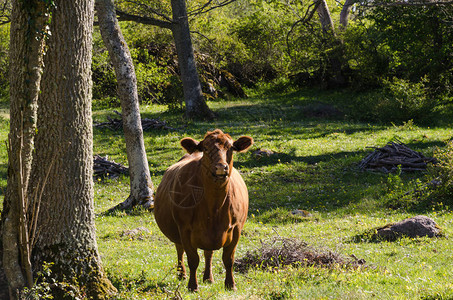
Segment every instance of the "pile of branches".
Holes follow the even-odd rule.
[[[141,119],[142,127],[143,131],[154,130],[164,129],[165,130],[175,130],[175,129],[167,125],[165,121],[161,121],[158,119],[153,119],[143,118]],[[113,111],[119,116],[119,120],[118,118],[112,118],[108,116],[107,117],[108,122],[95,122],[94,126],[98,128],[108,128],[115,131],[118,130],[122,129],[123,124],[122,121],[122,114],[117,111]]]
[[[429,158],[418,152],[411,149],[400,141],[396,140],[395,142],[390,142],[385,146],[381,148],[374,148],[375,151],[366,156],[359,164],[359,168],[362,170],[381,171],[387,173],[394,172],[400,168],[403,171],[422,171],[426,169],[428,163],[437,163],[436,158]]]
[[[107,155],[106,157],[102,157],[98,155],[94,155],[94,164],[93,169],[94,173],[93,175],[95,179],[106,179],[104,178],[113,179],[118,178],[121,174],[128,175],[129,173],[128,168],[120,164],[113,161],[109,161]]]
[[[289,266],[297,267],[304,266],[314,266],[330,268],[335,268],[339,267],[348,268],[357,268],[366,264],[365,260],[356,258],[353,254],[350,258],[345,258],[339,254],[329,250],[321,251],[308,246],[305,242],[296,239],[275,237],[266,243],[262,243],[261,248],[246,253],[244,257],[237,259],[234,264],[235,270],[245,274],[251,268],[258,268],[263,270],[274,271]]]

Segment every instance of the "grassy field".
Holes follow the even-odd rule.
[[[208,129],[220,128],[236,139],[241,135],[251,135],[256,142],[249,152],[235,154],[235,167],[240,170],[249,190],[250,200],[249,218],[238,246],[236,258],[240,258],[277,237],[283,237],[301,240],[319,251],[333,251],[346,258],[353,256],[365,260],[366,264],[359,268],[321,267],[316,266],[283,268],[268,270],[253,268],[247,273],[234,273],[238,289],[234,292],[223,290],[224,270],[221,261],[221,250],[215,253],[213,267],[216,282],[212,284],[201,283],[199,293],[187,293],[187,282],[176,279],[176,250],[158,229],[152,213],[140,210],[106,216],[101,213],[128,197],[128,177],[95,183],[95,202],[98,243],[105,268],[119,292],[118,299],[366,299],[453,299],[452,236],[453,214],[450,207],[453,203],[425,200],[421,202],[404,194],[429,180],[429,173],[389,174],[362,172],[356,166],[374,146],[382,146],[396,138],[427,156],[433,156],[437,148],[443,148],[453,134],[447,121],[443,126],[419,127],[410,122],[392,125],[370,124],[352,121],[341,110],[341,104],[348,95],[331,92],[310,91],[268,96],[253,96],[247,99],[209,103],[219,116],[215,122],[188,122],[175,113],[167,112],[165,107],[156,105],[141,106],[143,118],[160,118],[176,129],[145,132],[145,141],[153,184],[157,187],[165,170],[184,154],[178,140],[186,136],[201,140]],[[443,230],[444,236],[440,238],[401,239],[392,242],[355,238],[373,229],[418,214],[423,214],[433,218]],[[102,155],[121,163],[127,164],[124,140],[121,133],[103,129],[95,129],[94,153]],[[107,115],[113,115],[112,109],[95,108],[94,121],[104,121]],[[268,157],[258,157],[252,152],[259,149],[271,149],[275,154]],[[311,217],[306,218],[292,215],[294,208],[310,211]],[[2,139],[6,140],[8,123],[4,120],[0,122]],[[6,152],[1,150],[2,165],[0,171],[6,176]],[[203,258],[199,270],[199,281],[202,276]],[[4,189],[6,183],[4,179],[0,183]]]

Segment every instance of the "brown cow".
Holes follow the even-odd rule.
[[[247,217],[248,207],[248,192],[245,184],[241,176],[233,166],[233,151],[246,151],[253,143],[253,139],[245,135],[233,142],[232,138],[218,129],[208,132],[202,141],[198,142],[191,138],[185,138],[181,140],[181,145],[188,153],[180,161],[173,165],[166,171],[156,192],[154,211],[156,222],[163,233],[175,244],[177,252],[179,277],[185,278],[185,269],[183,261],[183,255],[186,251],[190,273],[188,287],[189,291],[196,291],[198,287],[196,272],[199,262],[197,248],[203,249],[205,257],[205,268],[203,281],[213,282],[212,270],[211,266],[213,251],[223,247],[222,259],[226,270],[225,288],[236,289],[232,271],[235,251],[242,229]]]

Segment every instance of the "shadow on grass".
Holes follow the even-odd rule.
[[[335,138],[334,134],[352,135],[357,133],[372,134],[389,129],[385,126],[347,121],[334,101],[338,97],[343,97],[339,105],[350,95],[346,93],[315,91],[304,91],[245,100],[227,102],[222,107],[215,109],[219,116],[214,122],[186,120],[181,113],[168,112],[142,113],[144,118],[165,120],[169,126],[179,129],[175,131],[165,130],[152,130],[144,133],[146,139],[151,138],[149,143],[153,143],[155,139],[172,144],[150,145],[154,152],[148,154],[153,166],[153,173],[160,177],[164,172],[166,167],[176,162],[180,157],[175,149],[180,149],[179,141],[173,139],[169,142],[160,138],[171,135],[179,138],[190,137],[201,140],[206,132],[218,127],[235,138],[241,135],[250,135],[256,139],[254,149],[260,148],[260,141],[279,143],[284,143],[287,138],[298,139]],[[246,173],[245,179],[251,192],[251,209],[258,209],[262,212],[272,212],[278,208],[290,210],[296,208],[320,210],[329,212],[348,207],[352,210],[364,201],[374,202],[372,209],[385,205],[378,201],[385,193],[387,174],[374,174],[358,171],[357,164],[373,149],[358,151],[340,151],[333,153],[317,155],[298,156],[295,149],[287,149],[283,152],[268,156],[258,157],[249,152],[236,157],[235,167]],[[426,142],[422,140],[410,142],[407,146],[417,151],[426,151],[443,146],[443,142],[437,141]],[[108,146],[110,134],[117,139],[123,132],[99,131],[95,133],[102,136],[97,139]],[[421,174],[408,175],[409,180]],[[159,159],[153,162],[153,156]]]
[[[317,164],[321,162],[329,162],[335,160],[342,159],[348,157],[354,157],[360,155],[365,155],[367,151],[346,151],[327,154],[308,156],[299,156],[295,155],[295,149],[291,149],[290,153],[275,153],[269,156],[257,156],[253,154],[249,154],[249,158],[245,161],[235,161],[234,166],[239,169],[242,168],[249,168],[275,165],[285,163],[301,162],[309,165],[313,165]]]

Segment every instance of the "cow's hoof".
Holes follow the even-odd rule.
[[[229,284],[225,283],[225,289],[233,291],[236,291],[237,289],[234,283],[233,284]]]
[[[193,287],[189,286],[188,287],[189,292],[198,292],[198,287],[197,286]]]
[[[212,283],[214,283],[214,279],[212,278],[205,278],[204,277],[203,282],[211,284]]]
[[[213,283],[214,281],[212,274],[212,273],[210,274],[204,274],[203,278],[203,282],[209,283]]]

